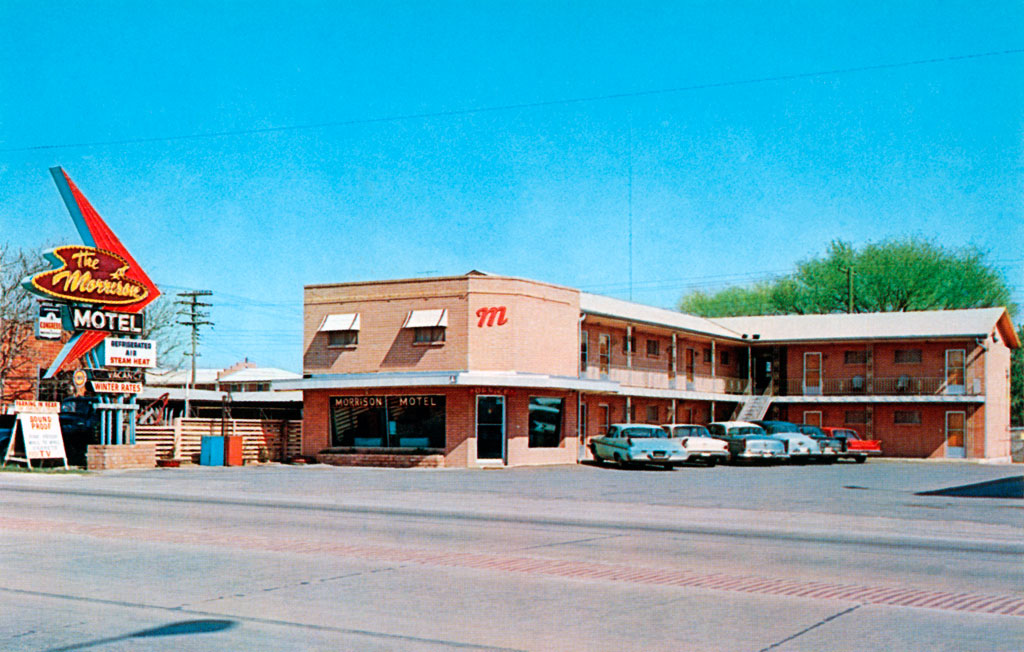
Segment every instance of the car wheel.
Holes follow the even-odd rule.
[[[864,456],[856,456],[855,461],[859,464],[864,463],[868,457]]]
[[[714,458],[707,458],[705,462],[706,466],[710,468],[710,467],[714,467],[717,463],[717,460]]]

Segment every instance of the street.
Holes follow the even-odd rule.
[[[197,467],[75,475],[0,473],[0,648],[7,650],[681,650],[1024,650],[1024,500],[917,495],[923,492],[1021,475],[1020,466],[875,460],[863,465],[699,468],[649,471],[587,466],[482,470],[409,470],[272,465],[236,468]]]

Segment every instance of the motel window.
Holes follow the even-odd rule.
[[[587,434],[587,425],[588,411],[587,404],[583,402],[579,402],[578,427],[578,435],[582,441],[585,441]]]
[[[580,372],[586,372],[588,366],[589,340],[588,331],[581,331],[580,336]]]
[[[329,336],[328,345],[331,347],[355,347],[358,343],[358,331],[352,330],[345,331],[335,331],[329,332]]]
[[[866,350],[856,350],[852,351],[844,351],[844,364],[855,365],[860,365],[867,364],[868,360],[868,355]]]
[[[529,401],[529,448],[551,448],[558,447],[561,437],[563,414],[564,399],[560,398],[530,396]]]
[[[894,353],[894,362],[897,364],[918,364],[922,362],[922,349],[906,349],[904,350],[896,350]]]
[[[721,351],[720,356],[720,363],[724,366],[730,365],[730,355],[729,351]]]
[[[921,424],[921,419],[920,412],[916,410],[896,410],[894,413],[894,424],[908,425],[913,424]]]
[[[333,397],[331,401],[331,413],[332,447],[388,448],[413,450],[427,448],[445,448],[445,395],[410,395],[390,396],[365,396]]]
[[[651,339],[647,339],[646,341],[647,357],[658,357],[660,354],[660,348],[658,340]]]
[[[623,408],[623,422],[632,423],[636,422],[636,404],[631,402],[628,406],[624,405]]]
[[[655,424],[659,423],[659,407],[656,405],[651,405],[646,407],[646,419],[647,423]]]
[[[705,348],[703,351],[703,360],[706,362],[710,363],[712,360],[712,350],[709,348]]]
[[[606,435],[610,429],[611,421],[611,410],[609,405],[605,404],[599,404],[599,416],[600,422],[599,435]]]
[[[413,310],[407,316],[403,328],[414,329],[414,344],[433,344],[445,342],[445,334],[448,323],[448,313],[446,309],[432,309],[428,310]]]
[[[445,342],[446,328],[442,327],[425,327],[414,329],[414,343],[441,343]]]
[[[623,339],[623,353],[627,355],[635,353],[636,349],[636,336],[630,336]]]
[[[869,414],[867,410],[846,410],[844,417],[844,423],[849,424],[869,424]]]

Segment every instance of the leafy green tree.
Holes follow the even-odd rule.
[[[1024,426],[1024,348],[1019,348],[1012,351],[1011,356],[1011,422],[1013,426]],[[1018,337],[1024,342],[1024,324],[1018,327]]]
[[[684,296],[678,305],[681,311],[708,317],[773,314],[823,314],[849,311],[851,298],[854,312],[872,312],[926,310],[1006,306],[1014,313],[1010,289],[1000,273],[986,263],[984,253],[973,247],[956,249],[941,247],[929,241],[912,238],[868,244],[859,250],[844,241],[834,241],[824,256],[800,262],[793,274],[768,282],[759,283],[749,287],[729,288],[710,295],[699,291]]]

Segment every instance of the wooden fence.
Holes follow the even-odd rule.
[[[198,461],[202,436],[217,436],[226,435],[243,437],[243,459],[247,464],[260,460],[260,448],[266,449],[266,458],[270,461],[283,461],[301,454],[302,421],[280,420],[238,419],[226,420],[216,419],[178,418],[171,425],[149,426],[136,425],[136,443],[155,443],[157,459],[174,459]]]

